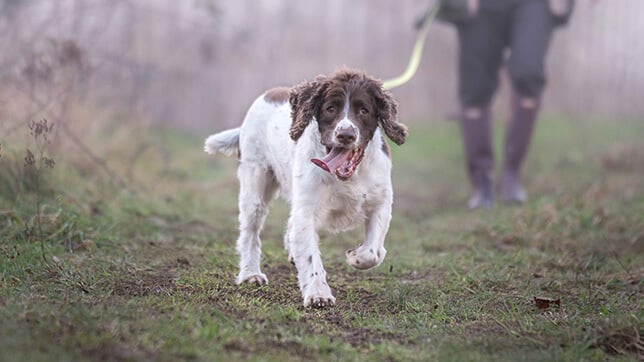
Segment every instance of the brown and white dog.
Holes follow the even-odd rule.
[[[305,306],[322,307],[334,305],[335,299],[327,282],[319,248],[318,230],[323,229],[335,232],[349,230],[361,224],[366,225],[365,240],[357,247],[346,252],[347,262],[357,269],[366,269],[380,265],[385,257],[384,240],[390,224],[393,198],[390,151],[382,132],[398,145],[404,143],[408,129],[397,120],[397,104],[390,93],[384,90],[381,82],[359,71],[343,69],[330,76],[319,76],[313,81],[303,83],[292,88],[273,88],[257,98],[249,109],[241,127],[224,131],[210,136],[205,140],[205,151],[213,155],[218,151],[228,155],[237,153],[239,160],[237,175],[240,183],[239,206],[240,235],[237,241],[237,250],[240,255],[240,270],[236,280],[238,284],[245,282],[264,284],[268,282],[266,275],[260,271],[261,242],[260,233],[267,215],[270,202],[279,194],[290,203],[291,209],[284,241],[290,260],[297,268],[299,285]]]

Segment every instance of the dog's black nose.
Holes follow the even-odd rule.
[[[342,128],[337,130],[336,133],[336,137],[339,143],[346,145],[348,145],[354,142],[355,142],[356,138],[357,138],[355,130],[351,127],[352,128]]]

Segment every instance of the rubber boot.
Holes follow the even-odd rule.
[[[500,190],[501,198],[504,202],[513,203],[522,203],[526,201],[527,195],[525,190],[521,182],[520,174],[521,168],[529,147],[533,131],[540,105],[540,100],[537,98],[514,96],[512,99],[510,120],[506,128],[504,151],[504,160],[500,185]]]
[[[460,126],[466,161],[466,167],[472,189],[472,194],[467,204],[469,209],[486,208],[490,208],[494,206],[493,195],[493,191],[491,179],[491,172],[493,164],[493,155],[490,111],[486,108],[469,108],[464,111],[460,120]]]

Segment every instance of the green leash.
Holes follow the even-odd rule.
[[[440,5],[438,1],[436,1],[434,6],[430,8],[421,21],[421,27],[419,32],[407,67],[403,74],[395,78],[390,79],[383,82],[383,88],[388,90],[402,85],[409,81],[413,77],[417,70],[422,56],[425,40],[429,27],[433,21],[439,9]]]

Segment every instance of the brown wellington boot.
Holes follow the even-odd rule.
[[[522,203],[526,201],[527,197],[526,192],[520,180],[520,170],[528,149],[539,109],[540,103],[539,98],[533,98],[513,96],[511,108],[512,112],[510,120],[506,128],[504,154],[504,162],[500,185],[500,193],[503,201],[509,203]]]
[[[472,188],[472,194],[467,204],[469,209],[486,208],[492,208],[494,204],[491,177],[490,176],[493,164],[493,152],[492,143],[491,122],[489,109],[473,108],[468,108],[463,113],[460,122],[460,126],[463,142],[466,161],[467,171]]]

